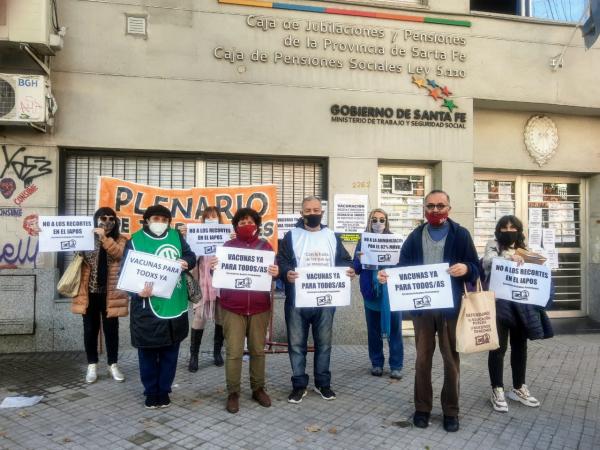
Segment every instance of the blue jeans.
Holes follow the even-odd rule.
[[[293,373],[291,380],[294,389],[305,389],[308,385],[309,378],[306,372],[306,364],[307,344],[309,328],[312,324],[312,332],[315,349],[314,354],[314,378],[316,387],[330,387],[331,379],[331,373],[329,369],[332,343],[332,329],[335,307],[311,308],[296,308],[291,301],[286,300],[285,307],[285,315],[288,339],[288,351]]]
[[[381,331],[381,312],[365,308],[365,312],[368,334],[368,345],[369,357],[373,367],[379,367],[383,368],[384,364],[383,341]],[[403,368],[403,360],[404,354],[402,334],[402,313],[398,311],[391,312],[390,329],[390,335],[388,339],[389,347],[389,364],[391,370],[399,370]]]
[[[179,348],[179,343],[170,346],[155,348],[138,348],[138,354],[141,380],[144,387],[144,395],[163,395],[171,392],[171,388],[176,372]]]

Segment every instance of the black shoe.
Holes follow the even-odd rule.
[[[303,399],[307,394],[307,390],[304,388],[297,388],[292,391],[288,397],[288,402],[290,403],[297,404],[301,403]]]
[[[415,427],[420,428],[427,428],[429,424],[429,422],[430,414],[425,412],[415,411],[413,418],[413,423]]]
[[[337,399],[336,398],[336,396],[333,390],[329,387],[315,387],[315,392],[316,392],[321,395],[321,396],[324,400],[328,400],[328,401]]]
[[[457,432],[459,429],[459,424],[458,417],[454,416],[448,416],[444,415],[443,424],[443,428],[448,432]]]
[[[150,394],[152,395],[147,395],[145,399],[145,408],[148,409],[154,409],[158,408],[158,397],[159,396],[155,395]]]
[[[161,394],[158,396],[158,400],[157,405],[159,408],[168,408],[171,404],[170,398],[167,392],[166,394]]]
[[[190,353],[190,358],[188,366],[188,371],[194,373],[198,371],[198,357],[199,357],[198,353]]]
[[[383,368],[381,367],[372,367],[371,371],[371,375],[375,376],[380,377],[383,375]]]

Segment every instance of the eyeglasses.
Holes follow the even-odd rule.
[[[100,221],[105,222],[109,221],[111,222],[115,222],[116,218],[113,216],[101,216],[99,217]]]
[[[385,223],[386,221],[386,219],[384,217],[380,218],[379,219],[374,217],[374,218],[371,219],[372,224],[373,223],[377,223],[377,222],[381,223]]]
[[[435,209],[439,210],[443,210],[449,206],[449,205],[438,203],[440,204],[426,204],[425,207],[427,210],[431,211]]]

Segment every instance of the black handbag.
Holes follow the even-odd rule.
[[[201,289],[196,279],[188,272],[184,272],[184,275],[188,293],[188,297],[189,301],[195,304],[199,303],[202,298],[202,294]]]

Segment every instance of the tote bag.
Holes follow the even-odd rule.
[[[495,294],[491,291],[483,291],[479,279],[477,285],[477,291],[473,292],[468,292],[465,285],[465,291],[463,295],[462,302],[457,322],[456,335],[456,351],[462,353],[473,353],[494,350],[499,348],[499,342],[496,321],[496,313]]]
[[[63,296],[71,298],[76,297],[79,291],[81,276],[81,269],[83,260],[83,256],[79,252],[68,266],[57,284],[57,291]]]

